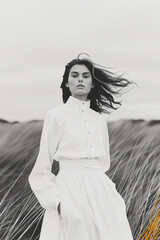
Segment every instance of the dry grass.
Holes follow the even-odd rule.
[[[157,198],[160,191],[160,136],[160,126],[159,122],[147,122],[139,120],[140,121],[123,121],[111,123],[109,128],[111,144],[112,165],[108,173],[108,174],[116,184],[118,192],[122,195],[125,201],[127,208],[127,214],[134,237],[134,239],[138,239],[140,236],[140,232],[142,233],[147,227],[152,210]],[[159,207],[159,203],[155,207],[153,215],[152,220],[156,217]],[[146,240],[148,238],[140,238]],[[160,224],[160,218],[159,221]]]
[[[160,189],[160,123],[157,121],[148,122],[144,121],[121,120],[123,121],[110,122],[109,127],[111,154],[111,167],[107,173],[110,178],[116,183],[117,190],[123,197],[126,203],[128,220],[129,220],[133,235],[135,240],[152,240],[150,239],[158,240],[160,219],[159,212],[159,200],[155,206]],[[29,186],[28,180],[28,176],[32,168],[37,156],[42,125],[43,121],[35,121],[24,123],[9,123],[1,121],[0,126],[0,184],[1,182],[0,195],[1,202],[0,209],[0,239],[9,240],[38,240],[43,215],[43,211],[34,196]],[[53,167],[53,171],[56,175],[58,171],[58,165],[55,161]],[[140,232],[142,236],[140,239]]]

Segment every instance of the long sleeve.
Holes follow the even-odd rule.
[[[57,186],[55,182],[55,180],[56,176],[51,172],[53,160],[54,152],[55,154],[60,138],[60,129],[58,128],[58,124],[56,120],[55,118],[54,120],[54,114],[49,111],[45,114],[45,117],[41,136],[39,153],[35,164],[29,176],[29,181],[31,188],[38,200],[41,205],[44,209],[51,208],[57,208],[58,205],[61,200],[60,195],[60,191]]]
[[[110,164],[110,147],[109,136],[108,125],[106,120],[106,133],[105,131],[106,135],[106,149],[105,147],[106,151],[107,158],[109,161]]]
[[[106,170],[107,172],[110,167],[111,162],[110,153],[110,144],[109,137],[108,124],[105,116],[102,116],[104,120],[104,135],[103,142],[105,151],[106,165]]]

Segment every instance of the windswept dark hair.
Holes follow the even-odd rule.
[[[68,82],[68,78],[71,68],[75,65],[85,65],[91,73],[94,86],[89,93],[87,98],[91,100],[91,102],[90,107],[94,110],[100,113],[110,113],[109,109],[112,109],[117,110],[121,105],[121,101],[119,100],[115,100],[115,97],[121,95],[122,93],[122,89],[126,88],[126,87],[134,82],[130,81],[123,77],[124,74],[118,75],[112,72],[108,71],[106,67],[97,64],[93,62],[88,58],[84,58],[80,59],[80,53],[77,58],[69,62],[65,67],[65,69],[62,82],[60,88],[62,88],[62,94],[63,102],[65,103],[68,99],[71,94],[69,88],[64,85]]]

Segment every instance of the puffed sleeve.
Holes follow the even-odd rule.
[[[50,109],[45,115],[41,137],[40,144],[39,153],[36,160],[35,164],[29,176],[29,181],[31,188],[38,200],[41,205],[44,209],[51,208],[52,208],[56,209],[61,199],[60,198],[60,191],[55,182],[55,180],[56,176],[51,172],[53,160],[53,156],[57,148],[60,138],[60,130],[56,121],[53,114],[51,115]]]

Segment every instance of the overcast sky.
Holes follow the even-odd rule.
[[[109,119],[132,118],[160,119],[160,39],[160,0],[155,0],[56,0],[0,0],[0,118],[11,120],[22,120],[43,119],[45,111],[62,103],[60,86],[65,65],[74,58],[81,52],[85,52],[89,54],[94,62],[113,68],[119,71],[127,73],[126,77],[134,81],[139,85],[126,94],[123,100],[123,106],[109,117]]]

